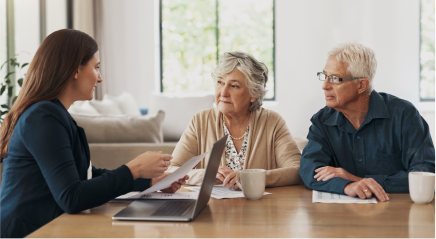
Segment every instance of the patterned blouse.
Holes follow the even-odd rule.
[[[226,142],[225,154],[226,156],[226,166],[235,171],[238,170],[242,170],[244,164],[248,142],[249,126],[249,124],[248,124],[244,137],[242,146],[239,153],[237,153],[237,151],[230,136],[230,134],[226,126],[224,121],[223,120],[223,125],[224,133],[229,135]]]

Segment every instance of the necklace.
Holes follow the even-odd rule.
[[[246,133],[246,132],[240,137],[238,138],[234,137],[231,135],[229,130],[227,128],[228,132],[228,133],[231,139],[232,138],[234,140],[241,140],[245,137]],[[223,117],[223,123],[225,126],[225,121]],[[248,124],[249,126],[250,122],[250,120]]]

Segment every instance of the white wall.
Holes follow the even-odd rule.
[[[284,116],[292,133],[296,135],[306,135],[310,125],[309,118],[325,105],[322,83],[316,79],[316,72],[321,71],[324,67],[328,50],[339,43],[349,41],[357,41],[375,50],[378,63],[378,67],[374,82],[374,90],[381,92],[387,92],[409,101],[416,105],[419,101],[419,0],[365,0],[314,0],[298,1],[276,0],[276,57],[277,97],[278,105],[270,108],[275,110]]]
[[[306,0],[276,0],[276,89],[277,103],[264,106],[278,112],[284,117],[293,135],[306,136],[310,125],[310,117],[325,105],[321,83],[317,80],[316,73],[324,68],[327,51],[338,43],[349,41],[357,41],[371,48],[376,52],[378,68],[374,81],[375,90],[392,94],[419,105],[419,0]],[[160,53],[155,48],[158,23],[156,1],[127,0],[123,1],[109,0],[104,2],[107,45],[107,79],[110,83],[108,93],[116,95],[125,90],[133,93],[140,106],[149,107],[151,93],[158,87],[159,72],[159,62],[155,55]],[[434,136],[434,102],[430,111],[424,114]]]

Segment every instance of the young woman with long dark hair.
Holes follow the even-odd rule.
[[[114,170],[98,169],[90,166],[90,154],[84,130],[78,126],[67,110],[75,100],[92,100],[95,85],[102,81],[98,68],[100,63],[97,43],[85,33],[69,29],[55,31],[45,39],[34,56],[17,99],[0,128],[0,151],[4,166],[3,177],[0,192],[1,237],[24,237],[65,212],[75,213],[103,204],[116,197],[134,190],[144,190],[163,177],[172,157],[160,152],[145,152],[128,163]],[[173,183],[167,191],[176,192],[188,177]]]

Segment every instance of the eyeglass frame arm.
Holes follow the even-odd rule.
[[[339,78],[338,76],[339,81],[343,82],[342,81],[354,80],[363,78],[365,77],[360,77],[344,78]],[[317,72],[317,76],[319,76],[319,74],[323,74],[327,77],[325,78],[329,78],[329,76],[322,72]],[[325,81],[325,79],[323,80],[318,79],[321,81]]]

